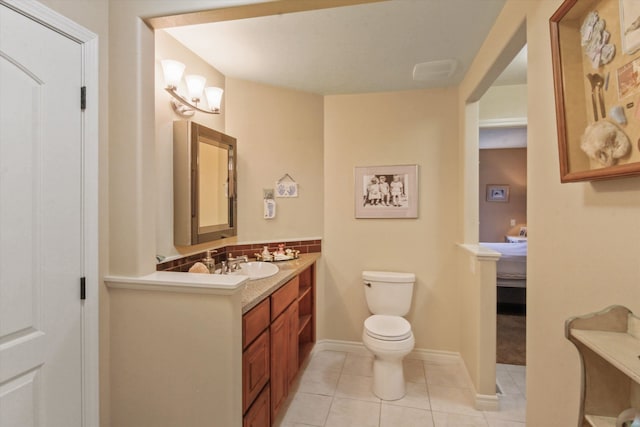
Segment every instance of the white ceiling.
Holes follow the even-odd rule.
[[[384,2],[214,23],[166,29],[171,35],[221,72],[227,76],[320,94],[363,93],[452,86],[460,82],[506,0],[391,0]],[[451,58],[458,60],[459,68],[450,78],[434,82],[414,81],[412,75],[414,64]],[[524,84],[522,69],[499,84]]]

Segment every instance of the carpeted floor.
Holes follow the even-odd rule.
[[[497,348],[496,359],[497,363],[521,365],[526,365],[526,316],[522,315],[497,314]]]

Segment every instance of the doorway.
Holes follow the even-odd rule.
[[[501,257],[496,264],[496,284],[497,290],[496,313],[496,364],[526,367],[526,291],[527,229],[527,85],[526,81],[527,49],[525,45],[482,97],[479,102],[479,167],[478,171],[479,213],[479,243],[500,253]],[[493,198],[489,191],[496,188],[505,191],[503,198]],[[497,369],[498,377],[505,369]]]

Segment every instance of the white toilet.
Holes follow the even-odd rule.
[[[383,400],[396,400],[402,398],[405,394],[405,383],[403,371],[403,358],[411,352],[414,347],[415,341],[410,324],[404,317],[409,311],[412,299],[412,294],[415,277],[414,273],[385,272],[377,271],[363,271],[362,276],[365,287],[365,296],[370,311],[373,315],[368,317],[364,322],[363,345],[374,354],[373,373],[374,381],[373,390],[374,394]]]

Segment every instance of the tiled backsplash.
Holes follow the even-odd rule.
[[[268,246],[271,252],[277,250],[279,244],[285,243],[285,248],[301,251],[299,253],[310,253],[321,252],[321,240],[303,240],[305,241],[274,242],[254,244],[232,245],[216,249],[217,253],[211,254],[217,263],[227,259],[229,253],[234,257],[246,255],[250,258],[255,258],[255,254],[262,252],[264,246]],[[206,253],[202,252],[181,258],[168,261],[157,264],[156,271],[168,271],[187,272],[195,262],[201,261],[205,257]]]

